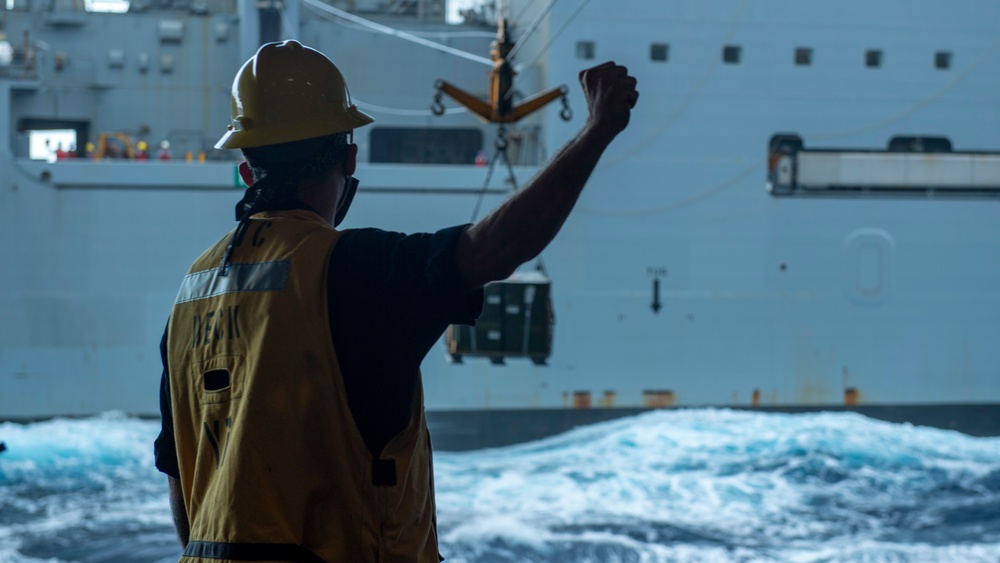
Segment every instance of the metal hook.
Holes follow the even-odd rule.
[[[506,128],[501,124],[497,129],[497,137],[495,141],[495,147],[500,151],[505,151],[508,145],[508,141],[506,132]]]
[[[432,113],[436,116],[440,116],[444,114],[445,110],[442,101],[442,93],[439,91],[435,93],[434,100],[431,106]]]
[[[569,105],[567,96],[565,94],[561,97],[562,107],[560,113],[560,117],[565,121],[569,121],[573,118],[573,113]]]

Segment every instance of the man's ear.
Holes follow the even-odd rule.
[[[247,187],[251,187],[254,183],[253,175],[247,162],[245,160],[239,164],[238,168],[240,176]]]
[[[356,172],[357,162],[358,146],[352,143],[347,146],[347,151],[345,161],[345,168],[346,176],[352,176]]]

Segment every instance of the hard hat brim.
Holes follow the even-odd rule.
[[[217,149],[235,149],[252,148],[324,136],[355,129],[373,123],[375,119],[359,109],[355,105],[351,105],[345,113],[324,119],[320,118],[309,122],[296,124],[279,128],[264,127],[260,128],[246,127],[228,130],[213,147]]]

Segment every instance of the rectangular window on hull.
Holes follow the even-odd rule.
[[[723,62],[727,64],[739,64],[741,59],[741,52],[742,50],[740,46],[728,45],[723,47]]]
[[[476,160],[483,147],[483,138],[481,130],[469,128],[390,128],[382,127],[373,129],[370,134],[370,163],[460,164],[476,165]]]
[[[801,47],[795,49],[794,58],[795,64],[798,66],[808,66],[812,64],[812,60],[813,50],[810,48]]]
[[[131,2],[127,0],[49,0],[50,9],[57,12],[74,12],[81,11],[101,13],[125,13],[129,11]],[[5,0],[7,10],[16,11],[29,11],[32,0]]]
[[[940,51],[935,53],[935,68],[941,70],[946,70],[951,67],[952,53],[945,51]]]
[[[865,54],[865,65],[870,68],[877,68],[882,65],[883,53],[881,50],[876,50],[867,50]]]
[[[85,5],[85,9],[90,12],[126,13],[129,10],[130,2],[123,0],[86,0]]]
[[[76,131],[72,129],[53,129],[51,130],[28,130],[29,158],[36,160],[45,160],[50,162],[65,158],[76,157],[77,139]]]
[[[664,62],[668,60],[669,46],[665,43],[653,43],[650,47],[650,60],[655,61]]]
[[[84,156],[83,145],[87,144],[90,126],[88,122],[60,119],[23,118],[18,120],[16,127],[17,136],[14,148],[15,156],[41,160],[54,161],[58,159]]]

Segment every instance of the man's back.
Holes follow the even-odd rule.
[[[222,277],[218,265],[229,240],[228,236],[200,257],[185,279],[172,314],[168,339],[171,397],[181,482],[190,523],[190,539],[185,555],[228,554],[239,560],[241,544],[285,545],[291,555],[304,548],[324,560],[376,560],[397,553],[420,554],[421,560],[437,561],[427,432],[419,395],[408,426],[387,445],[380,460],[371,458],[354,423],[331,339],[325,302],[327,259],[340,234],[309,210],[264,213],[251,220],[234,250],[230,270]],[[397,532],[385,536],[386,527]]]

